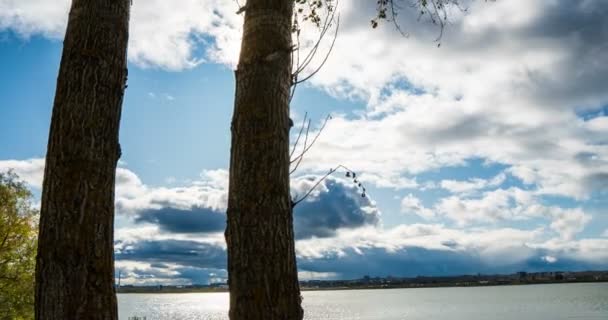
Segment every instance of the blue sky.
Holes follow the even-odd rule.
[[[305,113],[313,120],[313,134],[328,114],[334,116],[292,180],[293,195],[302,194],[328,169],[341,163],[357,171],[369,194],[365,199],[342,173],[324,182],[295,212],[298,259],[302,278],[354,278],[365,274],[402,276],[608,268],[608,92],[604,89],[608,78],[608,23],[604,20],[608,7],[603,1],[529,3],[523,0],[488,4],[478,1],[469,4],[471,13],[452,12],[452,23],[443,34],[441,49],[436,46],[437,27],[415,19],[415,13],[405,10],[399,19],[412,36],[403,39],[389,24],[374,30],[367,25],[374,6],[358,2],[341,4],[341,27],[334,51],[319,74],[299,88],[291,106],[296,134]],[[238,54],[241,23],[233,1],[179,1],[170,8],[161,0],[133,5],[129,54],[129,86],[124,100],[120,139],[123,153],[117,174],[116,266],[125,278],[122,283],[205,283],[226,278],[223,234],[234,83],[233,72]],[[69,1],[32,0],[17,2],[0,0],[0,162],[0,170],[14,169],[39,196],[53,98]],[[317,31],[309,26],[302,35],[304,53]]]

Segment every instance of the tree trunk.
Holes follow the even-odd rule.
[[[117,319],[117,308],[114,284],[113,232],[115,175],[117,162],[121,153],[118,141],[120,115],[127,75],[126,52],[127,47],[130,0],[74,0],[71,7],[57,84],[49,138],[43,187],[36,273],[35,319]]]
[[[302,319],[303,313],[297,275],[289,181],[289,99],[291,80],[291,21],[294,5],[292,0],[247,0],[242,45],[238,67],[236,71],[236,87],[235,108],[231,127],[232,139],[226,237],[228,254],[228,270],[230,294],[230,320],[275,319]]]

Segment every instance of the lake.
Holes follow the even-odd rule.
[[[406,320],[412,319],[429,320],[481,320],[496,319],[541,320],[572,319],[585,320],[608,320],[608,283],[581,283],[579,284],[554,284],[484,287],[473,287],[357,290],[331,291],[303,291],[305,319],[312,320]],[[129,316],[146,316],[147,320],[166,319],[189,319],[222,320],[227,319],[228,302],[228,293],[189,293],[187,294],[118,294],[120,320],[127,320]]]

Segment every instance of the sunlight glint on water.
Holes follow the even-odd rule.
[[[384,290],[308,291],[303,293],[306,320],[440,320],[444,319],[457,320],[485,320],[489,319],[506,320],[554,320],[558,319],[603,320],[608,319],[608,283],[595,284],[567,284],[458,288],[392,289]],[[228,297],[227,293],[194,293],[190,294],[122,294],[118,296],[120,320],[127,320],[129,316],[145,316],[147,320],[166,319],[186,319],[222,320],[227,319]]]

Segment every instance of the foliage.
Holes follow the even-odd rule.
[[[382,20],[393,22],[399,31],[402,31],[396,19],[399,12],[406,7],[418,11],[420,18],[426,17],[434,24],[440,25],[442,29],[448,21],[448,7],[455,7],[466,12],[466,8],[462,8],[460,4],[461,0],[376,0],[376,16],[370,20],[372,28],[377,28],[379,24]],[[337,5],[336,0],[296,0],[295,2],[297,7],[295,13],[296,17],[300,16],[303,21],[309,21],[318,27],[322,25],[321,10],[325,9],[329,14],[335,10]],[[294,29],[298,29],[297,18]]]
[[[296,8],[294,12],[294,33],[299,29],[299,17],[304,22],[308,21],[315,25],[316,27],[321,28],[323,24],[323,20],[321,11],[325,10],[327,14],[331,14],[335,9],[336,4],[337,0],[295,0]]]
[[[432,23],[441,27],[436,41],[439,41],[442,37],[444,28],[449,22],[448,8],[453,7],[465,12],[468,10],[460,5],[461,0],[414,0],[409,3],[409,7],[418,11],[419,15],[418,20],[419,20],[425,17]],[[403,0],[377,0],[377,16],[370,20],[372,28],[377,28],[381,20],[392,22],[396,29],[404,36],[408,36],[408,33],[403,30],[397,20],[398,12],[402,9],[400,3],[405,1]],[[441,46],[439,42],[437,46]]]
[[[34,281],[37,239],[37,211],[32,209],[31,194],[23,182],[18,179],[17,175],[9,171],[7,174],[0,173],[0,319],[34,319]]]

